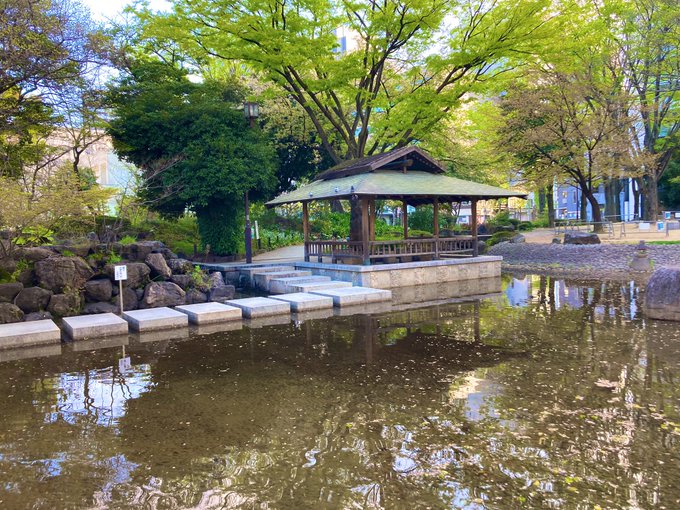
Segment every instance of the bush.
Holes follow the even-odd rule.
[[[516,235],[515,232],[509,231],[500,231],[493,234],[486,242],[487,247],[493,246],[502,242],[508,241]]]

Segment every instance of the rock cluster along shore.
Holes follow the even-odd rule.
[[[16,282],[0,283],[0,324],[49,318],[57,318],[76,315],[115,312],[119,310],[119,285],[114,280],[114,265],[126,264],[128,277],[123,286],[123,303],[125,311],[138,309],[201,303],[209,301],[223,302],[234,297],[235,287],[225,282],[220,271],[208,275],[196,270],[190,261],[180,259],[159,241],[144,241],[132,244],[107,246],[92,242],[75,246],[36,247],[20,249],[11,260],[3,259],[1,268],[5,274],[12,273]],[[112,255],[124,258],[121,262],[111,263]]]
[[[490,248],[487,254],[503,256],[503,269],[531,272],[560,274],[583,277],[600,277],[630,275],[634,274],[629,267],[634,257],[637,249],[635,245],[612,244],[582,245],[549,244],[527,243],[518,244],[501,243]],[[680,266],[680,245],[647,245],[647,255],[651,262],[649,270],[638,274],[650,274],[653,270],[661,267]]]

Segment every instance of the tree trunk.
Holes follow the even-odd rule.
[[[603,230],[602,220],[602,216],[600,208],[596,198],[593,192],[589,189],[583,190],[583,194],[585,198],[591,206],[592,212],[592,220],[594,223],[594,232],[601,233]],[[586,201],[582,199],[584,203]]]
[[[616,178],[609,178],[604,181],[605,197],[605,219],[613,221],[620,221],[620,203],[619,196],[621,185],[620,179]]]
[[[555,213],[554,204],[553,189],[553,185],[551,184],[546,187],[546,194],[548,214],[548,224],[550,228],[554,228],[555,224]]]
[[[546,188],[540,188],[537,193],[538,197],[538,210],[539,214],[544,212],[544,211],[546,207]]]
[[[657,221],[659,209],[658,196],[658,187],[656,179],[652,176],[645,176],[642,180],[642,192],[644,197],[643,204],[643,219],[647,221]]]
[[[586,202],[588,190],[587,185],[583,185],[580,189],[581,190],[580,197],[580,220],[584,222],[588,221],[587,210],[587,200]]]
[[[362,226],[361,203],[358,198],[351,198],[350,201],[350,241],[362,241]]]

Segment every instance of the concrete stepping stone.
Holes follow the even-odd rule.
[[[65,349],[74,352],[78,352],[103,349],[125,346],[129,344],[129,335],[126,333],[125,335],[121,335],[102,338],[96,338],[85,340],[81,340],[77,342],[70,342],[66,344]]]
[[[125,312],[123,317],[134,331],[143,332],[176,328],[180,328],[188,326],[188,315],[167,307],[152,308]]]
[[[291,271],[282,271],[259,273],[255,273],[254,276],[255,288],[265,291],[269,291],[270,280],[278,278],[299,277],[310,276],[313,274],[309,271],[305,271],[293,270]]]
[[[62,323],[65,334],[73,340],[95,339],[104,337],[128,335],[128,323],[120,317],[112,313],[103,313],[99,314],[83,315],[63,318]]]
[[[283,294],[297,292],[290,287],[293,285],[304,283],[313,283],[328,282],[332,279],[327,276],[310,275],[310,276],[275,278],[270,281],[269,286],[269,292],[272,294]]]
[[[326,319],[334,316],[334,312],[335,308],[327,308],[323,309],[319,309],[301,312],[292,313],[291,318],[293,323],[300,324],[310,320],[315,320]]]
[[[243,328],[243,321],[239,320],[232,320],[225,322],[220,322],[204,324],[197,324],[191,327],[190,333],[201,336],[240,330]],[[238,313],[241,313],[240,308]]]
[[[240,308],[243,312],[243,316],[247,318],[254,318],[285,314],[290,314],[290,304],[282,301],[263,297],[255,297],[251,298],[245,298],[225,301],[226,304]]]
[[[310,291],[309,293],[333,298],[333,302],[336,307],[352,306],[383,301],[391,300],[391,292],[387,290],[364,287],[349,287],[342,288],[319,290]]]
[[[279,266],[254,266],[242,268],[239,270],[240,274],[244,275],[248,278],[249,286],[253,287],[255,286],[254,275],[258,273],[274,272],[287,271],[294,271],[296,267],[287,265],[281,265]]]
[[[219,322],[238,320],[242,319],[242,311],[240,308],[215,302],[202,303],[187,305],[176,306],[174,310],[187,314],[190,322],[193,324],[209,324]]]
[[[333,307],[333,300],[331,297],[323,296],[307,293],[291,293],[275,296],[271,296],[272,299],[286,302],[290,304],[290,309],[294,312],[302,312]]]
[[[262,316],[250,319],[245,319],[244,324],[247,328],[252,329],[256,329],[264,327],[280,325],[287,325],[291,324],[291,320],[290,315],[279,314],[281,315],[266,316]]]
[[[60,343],[61,339],[61,332],[57,325],[51,320],[34,321],[13,323],[0,325],[0,349],[13,348],[49,344]]]
[[[4,349],[0,349],[0,363],[5,362],[21,360],[54,356],[62,354],[62,346],[59,342],[54,344],[41,345]]]
[[[180,341],[186,340],[190,338],[189,329],[188,327],[180,327],[178,328],[147,331],[143,332],[133,333],[131,337],[131,346],[137,345],[148,344],[159,342]]]
[[[355,315],[365,315],[380,314],[394,311],[393,303],[389,301],[382,301],[356,305],[352,305],[339,307],[335,307],[333,310],[335,316],[343,317]]]
[[[289,285],[290,291],[293,292],[310,292],[316,290],[320,290],[352,287],[352,283],[348,282],[331,280],[327,282],[309,282]]]

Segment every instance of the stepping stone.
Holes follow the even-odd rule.
[[[243,268],[240,269],[240,274],[244,275],[248,278],[249,286],[253,287],[255,286],[254,275],[257,273],[275,272],[286,271],[295,271],[295,266],[282,265],[280,266],[255,266]]]
[[[100,314],[94,314],[62,318],[62,325],[67,336],[74,340],[95,339],[103,337],[126,335],[128,334],[128,323],[120,317],[112,313],[104,313]]]
[[[391,292],[387,290],[363,287],[350,287],[346,288],[341,288],[311,291],[309,293],[333,298],[334,306],[338,307],[351,306],[390,300],[392,296]]]
[[[246,298],[226,301],[226,304],[240,308],[243,312],[243,316],[247,318],[265,317],[275,315],[290,314],[290,303],[263,297],[255,297],[253,298]]]
[[[6,349],[0,349],[0,362],[16,361],[17,360],[38,358],[54,356],[62,354],[62,347],[60,343],[53,344],[41,345]]]
[[[290,291],[293,292],[310,292],[316,290],[320,290],[352,287],[352,282],[336,281],[332,281],[325,282],[311,282],[296,284],[289,285]]]
[[[240,308],[215,302],[202,303],[189,305],[176,306],[174,310],[187,314],[190,322],[198,325],[227,321],[240,320],[242,317],[242,311]]]
[[[376,302],[364,304],[339,307],[333,308],[334,315],[342,317],[356,315],[366,315],[379,314],[393,311],[394,310],[392,302],[388,301],[383,301],[379,302]]]
[[[130,326],[134,331],[143,332],[175,328],[179,328],[188,326],[188,318],[187,314],[165,307],[159,307],[157,308],[152,308],[125,312],[123,315],[124,319],[129,322]]]
[[[306,283],[313,283],[328,282],[332,279],[327,276],[310,275],[312,276],[291,277],[283,278],[275,278],[270,281],[269,286],[269,292],[272,294],[284,294],[298,291],[291,289],[291,285]]]
[[[269,285],[271,280],[276,278],[299,277],[310,276],[313,274],[309,271],[303,271],[294,270],[290,271],[280,271],[260,273],[255,273],[254,278],[255,288],[269,292]]]
[[[300,324],[310,320],[315,320],[326,319],[334,316],[334,308],[329,308],[325,309],[320,309],[302,312],[293,313],[291,318],[294,323]]]
[[[70,342],[64,347],[73,352],[79,352],[124,346],[129,344],[129,335],[126,333],[125,335],[121,335],[102,338],[96,338],[85,340],[81,340],[77,342]]]
[[[201,336],[240,330],[243,328],[243,322],[240,320],[236,321],[232,320],[227,322],[221,322],[205,324],[197,324],[191,328],[190,333]],[[239,314],[242,312],[239,308]]]
[[[269,326],[283,325],[287,325],[291,324],[291,320],[289,315],[284,315],[280,315],[266,316],[257,317],[252,319],[245,319],[244,322],[245,326],[250,329],[256,329]]]
[[[34,321],[4,324],[0,325],[0,349],[11,348],[60,343],[61,339],[61,332],[55,323],[51,320],[41,320],[39,321]]]
[[[290,294],[282,294],[284,295],[271,296],[271,299],[278,300],[290,303],[291,310],[295,312],[301,312],[327,308],[329,309],[333,307],[333,299],[330,297],[317,295],[306,293],[292,293]]]
[[[138,344],[143,344],[167,341],[182,341],[190,338],[188,327],[180,327],[180,328],[157,330],[134,333],[131,338],[131,345]]]

